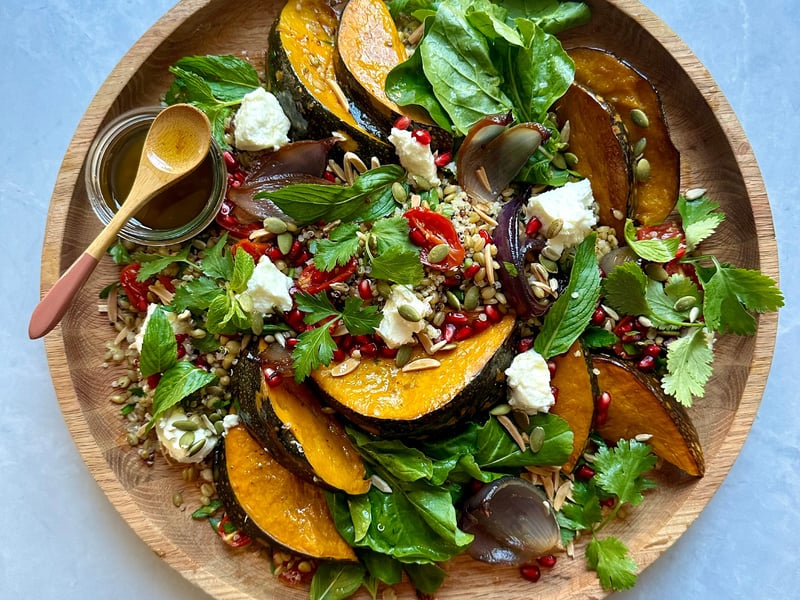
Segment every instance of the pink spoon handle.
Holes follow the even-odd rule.
[[[73,298],[80,290],[100,261],[85,251],[57,281],[41,300],[33,312],[29,324],[28,333],[30,339],[37,339],[47,334],[58,324],[71,303]]]

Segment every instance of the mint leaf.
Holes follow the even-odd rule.
[[[699,243],[714,233],[716,229],[725,219],[725,214],[721,212],[716,212],[719,208],[719,204],[705,196],[693,201],[688,201],[682,194],[677,201],[677,209],[682,219],[682,224],[688,253],[693,251]]]
[[[235,293],[240,293],[247,289],[248,282],[254,271],[255,265],[254,259],[248,252],[238,247],[234,260],[233,272],[229,284],[229,289]]]
[[[647,283],[649,279],[637,263],[630,261],[617,266],[603,279],[602,285],[605,303],[620,313],[632,315],[647,315],[650,311],[646,296]]]
[[[612,332],[600,327],[590,325],[584,332],[581,338],[586,346],[589,348],[599,348],[611,346],[619,341],[619,338]]]
[[[309,600],[343,600],[352,596],[363,584],[366,572],[362,564],[350,564],[328,561],[323,561],[315,572],[310,585]]]
[[[214,246],[206,249],[205,255],[201,263],[201,268],[204,274],[212,278],[217,279],[230,280],[233,275],[234,264],[232,255],[226,250],[227,232],[222,235]]]
[[[141,264],[136,280],[142,282],[155,275],[174,263],[179,263],[192,264],[188,257],[191,250],[191,246],[187,246],[176,255],[164,256],[150,253],[140,252],[135,253],[133,259]]]
[[[298,342],[292,353],[293,365],[296,381],[300,382],[310,375],[312,371],[323,365],[328,365],[333,359],[333,354],[337,347],[326,324],[306,331],[298,335]]]
[[[418,250],[405,249],[400,246],[393,246],[371,260],[371,268],[370,275],[376,279],[381,279],[404,285],[417,285],[424,277],[424,271],[419,256]]]
[[[603,540],[593,537],[586,549],[585,554],[588,567],[596,572],[604,589],[617,591],[632,588],[635,584],[637,579],[636,570],[638,565],[629,557],[627,548],[617,537],[608,537]]]
[[[637,255],[646,260],[659,263],[664,263],[668,262],[674,258],[680,243],[680,238],[676,237],[664,239],[655,239],[637,240],[636,233],[636,228],[631,219],[627,219],[624,229],[624,233],[625,239],[628,245]]]
[[[615,495],[620,503],[628,503],[635,506],[641,503],[644,498],[641,492],[652,487],[652,483],[642,476],[655,466],[657,459],[650,446],[633,440],[619,440],[615,448],[602,447],[595,455],[594,467],[596,472],[595,476],[597,485],[607,493]]]
[[[544,319],[543,325],[534,343],[534,349],[546,359],[567,351],[571,345],[581,334],[587,326],[596,307],[600,292],[600,274],[594,249],[596,234],[590,234],[577,248],[570,275],[569,284],[547,313]]]
[[[178,313],[182,312],[187,309],[193,312],[201,312],[208,309],[213,301],[219,296],[225,294],[225,290],[221,287],[213,280],[207,277],[199,277],[180,284],[175,290],[172,305]]]
[[[703,328],[698,328],[674,340],[667,347],[667,372],[662,379],[662,387],[665,392],[673,396],[683,405],[688,407],[692,405],[693,397],[703,397],[705,385],[712,373],[713,351],[709,348],[707,340],[707,330]]]
[[[337,266],[344,266],[357,252],[360,245],[360,240],[356,233],[359,229],[359,225],[352,223],[341,224],[330,232],[329,239],[324,239],[317,241],[314,259],[315,267],[322,271],[331,271]]]
[[[148,319],[142,342],[139,365],[140,371],[144,377],[165,372],[177,362],[177,343],[174,331],[163,307],[156,307]]]
[[[186,397],[208,385],[216,379],[215,375],[193,365],[187,361],[179,361],[163,374],[154,392],[151,424],[166,411]]]
[[[231,291],[220,295],[213,299],[209,307],[206,317],[206,329],[211,333],[218,333],[231,334],[239,332],[246,331],[251,329],[251,317],[242,307]]]

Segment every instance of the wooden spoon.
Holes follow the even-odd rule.
[[[28,332],[31,339],[42,337],[59,323],[74,297],[87,280],[124,225],[142,209],[157,193],[176,182],[194,170],[208,154],[211,141],[211,130],[209,120],[203,112],[188,104],[178,104],[169,107],[160,112],[153,121],[143,145],[142,155],[132,187],[126,199],[111,220],[82,254],[58,280],[37,305],[31,317]]]

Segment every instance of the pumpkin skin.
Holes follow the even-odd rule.
[[[262,540],[272,547],[276,547],[298,555],[318,559],[353,562],[357,560],[354,551],[340,535],[334,524],[322,489],[301,479],[280,465],[248,432],[242,425],[230,428],[216,452],[214,467],[217,492],[224,505],[227,514],[248,536]]]
[[[612,394],[606,422],[596,427],[599,434],[610,443],[615,443],[620,439],[630,439],[640,434],[653,435],[648,441],[655,454],[692,476],[703,476],[705,467],[703,453],[697,431],[684,407],[661,389],[658,379],[642,372],[629,362],[610,355],[596,354],[591,359],[599,391]]]
[[[370,485],[362,458],[333,414],[325,411],[311,388],[287,378],[279,385],[272,387],[267,384],[258,355],[249,350],[239,360],[232,374],[232,394],[239,404],[239,415],[246,428],[257,441],[269,450],[275,460],[298,476],[316,485],[333,490],[341,490],[352,495],[365,494]]]
[[[324,401],[332,405],[346,418],[366,431],[385,438],[421,438],[451,427],[474,416],[505,398],[506,386],[503,373],[514,357],[515,321],[514,316],[506,316],[487,329],[460,342],[457,348],[448,352],[440,352],[435,355],[442,365],[433,369],[405,372],[398,367],[393,359],[381,358],[362,360],[357,369],[343,376],[332,375],[335,365],[315,370],[310,377]],[[425,356],[423,349],[417,349],[411,360]]]
[[[579,83],[573,83],[568,90],[556,103],[555,110],[560,125],[570,123],[569,151],[578,157],[578,163],[574,168],[591,182],[593,195],[598,207],[598,224],[613,227],[619,240],[623,240],[625,220],[631,204],[634,187],[634,172],[628,133],[620,114],[602,97]]]
[[[666,117],[660,96],[655,88],[645,76],[624,60],[605,50],[585,47],[580,47],[567,50],[575,65],[575,80],[603,97],[619,113],[633,144],[642,137],[647,140],[642,156],[650,162],[650,176],[645,180],[635,182],[631,205],[628,212],[629,216],[644,225],[653,225],[663,223],[675,206],[679,193],[680,171],[680,154],[672,142]],[[647,116],[650,124],[645,128],[638,126],[630,116],[633,109],[642,110]]]
[[[335,37],[338,26],[338,16],[330,2],[323,0],[296,0],[285,5],[270,31],[268,43],[266,80],[269,90],[276,96],[292,125],[292,136],[297,139],[323,139],[335,134],[342,139],[332,151],[357,152],[366,163],[371,156],[376,156],[383,162],[391,162],[394,158],[394,147],[382,138],[380,130],[365,113],[344,94],[337,79],[333,65]]]

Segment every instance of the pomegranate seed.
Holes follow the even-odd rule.
[[[186,350],[184,346],[180,343],[177,346],[177,358],[180,359],[186,356]]]
[[[625,334],[629,332],[633,329],[633,317],[630,316],[626,316],[622,318],[614,329],[614,333],[619,337],[621,337]]]
[[[378,355],[378,346],[374,343],[361,344],[360,349],[362,357],[368,358],[372,358]]]
[[[283,376],[279,371],[274,371],[271,375],[267,377],[267,383],[269,387],[276,387],[280,386],[283,382]]]
[[[362,300],[368,300],[372,299],[373,295],[369,279],[363,279],[358,282],[358,293]]]
[[[454,312],[447,312],[445,316],[445,323],[448,323],[456,325],[465,325],[469,322],[469,318],[464,313],[458,312],[452,311]]]
[[[527,337],[519,340],[517,344],[517,349],[518,353],[522,353],[527,351],[531,349],[533,345],[533,341],[534,341],[532,337]]]
[[[616,502],[615,498],[611,497],[599,501],[602,507],[612,508],[615,506]]]
[[[492,243],[492,238],[488,231],[484,229],[480,229],[478,232],[481,238],[488,244]]]
[[[443,281],[443,285],[449,287],[458,287],[461,283],[461,278],[457,275],[446,277]]]
[[[283,254],[277,246],[273,246],[266,251],[266,255],[273,261],[279,260],[283,258]]]
[[[547,360],[547,365],[551,378],[555,375],[557,367],[555,361],[549,360],[548,362]]]
[[[357,335],[353,338],[355,343],[363,345],[364,344],[368,344],[373,343],[373,339],[368,335]]]
[[[293,338],[289,338],[285,339],[286,346],[290,348],[292,348],[296,347],[299,342],[299,339],[295,337],[291,337]]]
[[[595,472],[593,468],[583,463],[575,472],[575,478],[579,480],[586,481],[590,480],[595,474]]]
[[[594,427],[600,427],[604,426],[607,422],[608,418],[608,411],[596,411],[594,418]]]
[[[388,346],[381,346],[379,349],[379,353],[381,357],[390,359],[394,359],[397,355],[398,349],[389,348]]]
[[[304,313],[297,309],[298,308],[294,308],[288,312],[285,317],[285,321],[290,327],[296,331],[305,331],[306,327],[304,321]]]
[[[479,480],[473,479],[470,484],[470,488],[473,494],[479,492],[485,484]]]
[[[346,334],[341,337],[338,344],[341,349],[345,351],[350,350],[353,346],[354,342],[353,338],[351,334]]]
[[[451,323],[445,324],[443,331],[443,339],[449,343],[453,341],[456,331],[456,326]]]
[[[631,343],[640,341],[645,337],[642,333],[636,330],[632,330],[624,333],[621,337],[623,342],[627,343]]]
[[[592,324],[597,326],[601,326],[604,322],[607,315],[605,311],[602,307],[598,307],[594,312],[591,319]]]
[[[328,181],[332,183],[336,182],[336,177],[334,173],[332,171],[326,170],[323,174],[323,178]]]
[[[609,408],[612,400],[610,392],[602,392],[596,399],[596,410],[607,411]]]
[[[551,394],[552,394],[554,399],[554,403],[558,401],[558,398],[559,390],[557,386],[550,385]]]
[[[434,160],[434,164],[438,167],[443,167],[450,163],[453,157],[452,152],[447,151],[437,156]]]
[[[484,311],[486,315],[492,323],[497,323],[502,320],[503,316],[499,311],[494,305],[485,305]]]
[[[227,168],[232,171],[237,168],[238,162],[231,152],[227,151],[223,151],[223,155]]]
[[[485,314],[481,314],[473,321],[472,325],[475,331],[478,332],[484,331],[490,327],[492,323],[488,319]]]
[[[645,355],[637,362],[637,366],[640,370],[645,371],[649,371],[653,370],[655,366],[655,362],[656,362],[654,357],[650,355]]]
[[[411,123],[411,119],[406,116],[400,116],[394,123],[393,127],[400,130],[407,130]]]
[[[461,341],[471,336],[474,332],[473,326],[466,325],[456,330],[454,337],[455,341]]]
[[[649,344],[644,347],[643,352],[646,355],[655,358],[659,356],[661,352],[661,347],[656,344]]]
[[[303,250],[303,252],[297,257],[291,261],[293,266],[299,266],[304,264],[310,260],[314,256],[307,250]]]
[[[412,137],[421,145],[426,146],[430,144],[432,138],[430,132],[424,129],[417,129],[412,132]]]
[[[346,357],[346,355],[345,351],[337,347],[333,352],[333,359],[335,362],[339,362],[343,361]]]
[[[289,252],[287,255],[288,258],[292,259],[300,255],[303,249],[301,242],[295,239],[292,244]]]
[[[471,279],[479,271],[481,267],[478,263],[474,263],[464,270],[464,275],[465,279]]]
[[[159,372],[158,374],[154,374],[147,377],[147,383],[150,389],[155,389],[160,381],[161,375]]]
[[[542,223],[537,217],[533,217],[528,221],[526,225],[525,232],[528,237],[531,237],[537,234],[542,227]]]
[[[524,565],[520,567],[520,572],[523,578],[535,583],[540,579],[541,575],[541,571],[538,565]]]
[[[557,557],[551,554],[550,554],[539,557],[536,562],[541,566],[547,568],[552,568],[556,565],[557,561]]]
[[[417,246],[424,246],[427,241],[424,234],[418,229],[411,229],[409,233],[409,238],[411,242]]]

